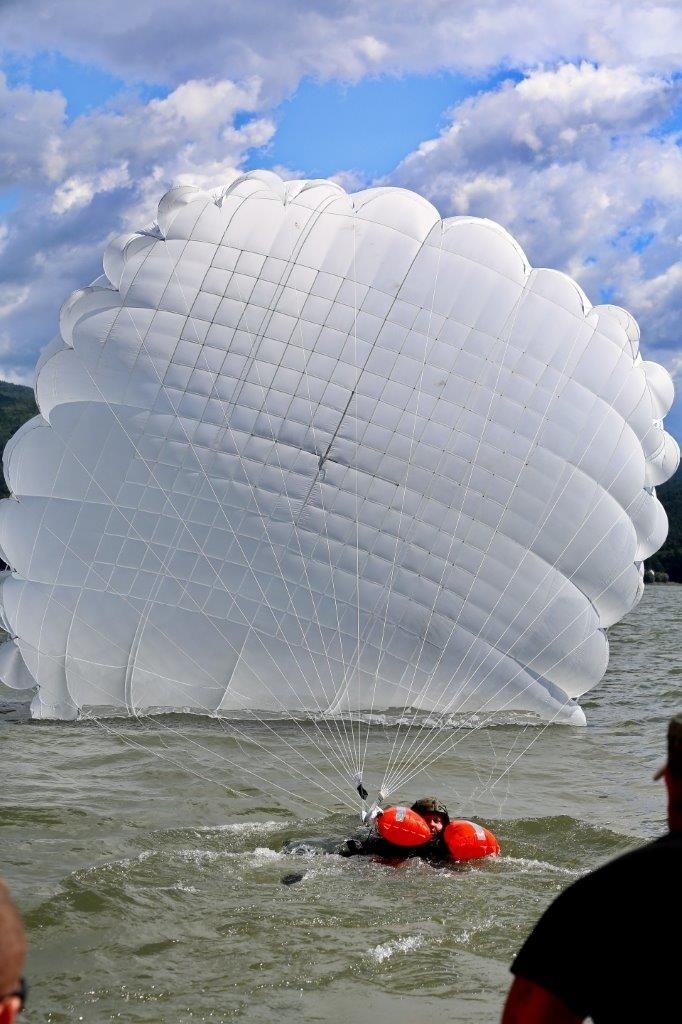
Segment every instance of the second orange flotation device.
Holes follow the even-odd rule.
[[[464,861],[499,855],[501,846],[495,836],[483,826],[467,820],[454,820],[447,825],[442,835],[443,840],[452,859],[458,861]],[[428,824],[418,813],[405,806],[391,806],[381,813],[376,822],[378,832],[385,840],[399,847],[417,847],[429,842],[433,837]]]
[[[500,852],[500,845],[495,836],[486,828],[473,822],[465,820],[456,820],[449,823],[443,834],[443,839],[453,860],[462,861],[476,859],[488,856],[497,856]]]

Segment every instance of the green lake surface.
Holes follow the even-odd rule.
[[[238,739],[220,721],[177,715],[154,721],[0,724],[3,777],[0,812],[0,867],[24,913],[30,939],[29,1002],[23,1021],[150,1022],[231,1021],[342,1021],[387,1024],[497,1021],[509,982],[508,964],[540,913],[560,890],[591,867],[666,830],[664,788],[651,777],[664,755],[666,722],[682,705],[682,585],[650,586],[637,610],[609,631],[612,659],[605,679],[581,701],[589,720],[586,728],[508,724],[461,730],[457,746],[393,797],[405,803],[432,791],[446,800],[452,816],[471,817],[490,826],[501,842],[502,857],[466,867],[437,868],[414,859],[394,868],[362,858],[281,854],[282,843],[291,838],[342,836],[357,826],[357,814],[306,780],[325,768],[315,727],[276,722],[280,751],[268,730],[269,756],[258,744],[257,728]],[[377,724],[370,727],[366,779],[380,778],[397,727]],[[281,885],[281,876],[295,870],[305,877],[296,885]],[[284,760],[300,765],[289,775]]]

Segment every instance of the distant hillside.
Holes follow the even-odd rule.
[[[668,539],[662,549],[646,563],[646,567],[654,570],[667,572],[672,580],[682,583],[682,468],[671,480],[657,489],[657,496],[664,506],[668,515],[670,525]],[[7,440],[24,422],[37,413],[32,388],[0,381],[0,451],[2,451]],[[8,492],[3,478],[0,475],[0,496],[6,496]]]
[[[7,441],[25,421],[37,414],[37,409],[32,388],[0,381],[0,453],[3,449]],[[0,497],[7,496],[8,491],[3,477],[0,473]]]
[[[669,521],[669,533],[665,544],[646,564],[647,569],[667,572],[671,579],[682,584],[682,468],[667,482],[656,489],[657,496],[666,510]]]

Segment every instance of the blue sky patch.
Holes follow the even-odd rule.
[[[631,244],[633,252],[641,252],[646,249],[655,237],[653,232],[643,232],[634,235]]]
[[[434,75],[381,76],[364,79],[355,84],[344,84],[337,81],[319,82],[305,78],[295,93],[275,110],[277,130],[273,141],[262,150],[254,151],[248,162],[248,168],[283,165],[311,177],[332,175],[340,170],[356,170],[368,181],[389,172],[424,140],[437,136],[446,123],[446,112],[469,96],[493,88],[505,79],[523,77],[505,73],[483,80],[442,72]]]
[[[3,54],[0,60],[0,67],[7,77],[8,84],[12,87],[23,85],[42,91],[58,90],[65,97],[67,104],[67,119],[71,121],[83,114],[100,107],[122,93],[131,91],[130,84],[94,65],[73,61],[57,51],[41,51],[29,57],[13,54]],[[136,83],[133,90],[144,103],[157,96],[165,96],[169,92],[166,88],[150,83]]]
[[[8,188],[0,189],[0,217],[9,213],[17,207],[20,199],[20,190],[17,188]]]

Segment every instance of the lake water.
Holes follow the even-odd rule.
[[[0,734],[3,771],[0,866],[25,914],[31,950],[27,973],[31,989],[25,1021],[109,1022],[282,1021],[466,1022],[495,1022],[509,983],[508,964],[540,912],[565,885],[600,862],[665,830],[664,788],[651,777],[664,755],[666,720],[682,707],[682,586],[650,586],[637,610],[610,631],[611,663],[604,681],[581,702],[588,716],[588,728],[500,726],[457,733],[465,738],[431,770],[395,794],[405,802],[434,791],[445,799],[453,816],[474,817],[492,827],[502,844],[502,857],[461,869],[433,867],[415,860],[395,869],[360,858],[281,854],[281,843],[293,837],[343,835],[358,822],[341,804],[283,768],[268,732],[270,757],[254,742],[239,742],[214,721],[178,715],[153,723],[2,724]],[[312,730],[280,723],[281,757],[291,759],[290,745],[310,761],[310,775],[325,767]],[[370,730],[367,776],[379,773],[396,732],[378,725]],[[305,874],[299,884],[282,886],[281,877],[292,870]],[[229,762],[254,772],[246,780]]]

